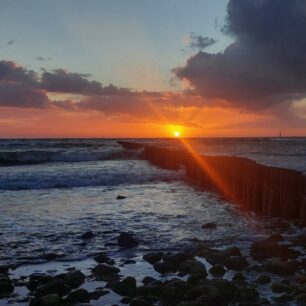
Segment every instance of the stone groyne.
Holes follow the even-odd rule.
[[[150,145],[130,142],[122,141],[118,143],[126,149],[135,150],[143,149],[143,157],[154,165],[167,169],[177,170],[184,166],[187,177],[193,180],[199,185],[208,190],[214,190],[220,194],[227,200],[238,204],[244,209],[253,211],[268,216],[299,220],[304,227],[306,224],[306,177],[303,173],[293,170],[262,165],[254,161],[247,158],[230,156],[208,156],[200,155],[190,149],[182,150],[177,150]]]

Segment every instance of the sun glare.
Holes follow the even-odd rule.
[[[174,136],[178,138],[179,136],[180,138],[181,134],[179,131],[175,131],[174,134]]]

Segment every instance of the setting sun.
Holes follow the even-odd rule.
[[[174,136],[178,138],[179,136],[180,138],[181,134],[179,131],[175,131],[174,134]]]

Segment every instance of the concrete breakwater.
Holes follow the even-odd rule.
[[[225,199],[240,205],[242,209],[251,210],[267,216],[299,220],[303,226],[306,226],[306,177],[303,173],[293,170],[262,165],[254,161],[247,158],[230,156],[208,156],[200,155],[193,151],[188,149],[184,150],[177,150],[166,148],[158,147],[151,145],[123,141],[118,143],[126,149],[135,150],[143,149],[143,157],[154,165],[167,169],[177,170],[184,166],[187,177],[195,181],[197,184],[206,189],[215,191],[222,195]]]

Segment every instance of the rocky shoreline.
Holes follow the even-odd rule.
[[[241,251],[238,246],[222,249],[213,248],[203,241],[195,241],[193,246],[179,252],[151,251],[145,252],[140,256],[130,256],[126,258],[113,257],[108,253],[103,252],[95,255],[86,269],[77,262],[71,263],[63,272],[55,269],[42,272],[34,269],[27,275],[22,275],[14,272],[16,268],[4,265],[0,266],[0,305],[23,305],[38,306],[67,305],[129,305],[133,306],[164,305],[196,306],[223,305],[306,305],[306,260],[297,247],[304,248],[305,240],[302,236],[291,241],[284,241],[282,234],[275,234],[264,239],[253,242],[247,255]],[[133,234],[123,232],[117,238],[116,244],[123,250],[130,251],[135,255],[141,242]],[[135,276],[132,272],[142,265],[146,265],[147,269]],[[205,224],[201,227],[205,230],[214,230],[216,225]],[[90,233],[84,233],[85,239],[90,239]]]

